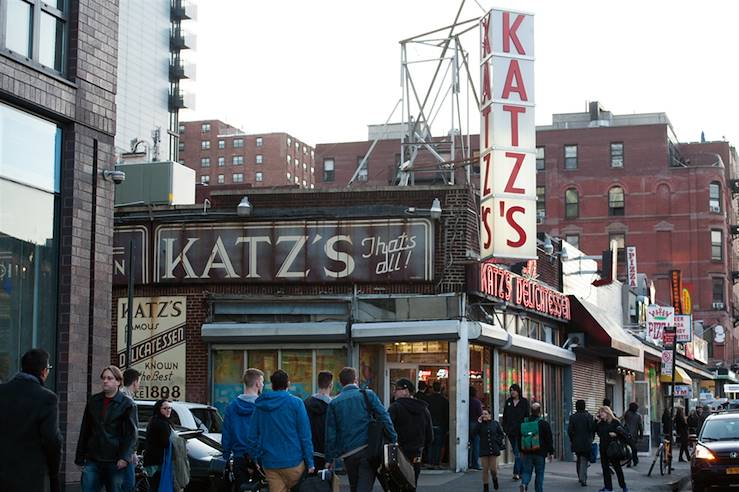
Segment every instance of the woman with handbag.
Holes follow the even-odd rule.
[[[147,426],[146,437],[146,444],[144,456],[144,466],[149,478],[149,490],[153,492],[174,492],[174,480],[172,472],[172,452],[170,444],[170,435],[172,431],[170,420],[172,406],[170,400],[160,400],[155,403],[152,416]]]
[[[618,419],[614,415],[610,407],[604,406],[598,410],[598,422],[596,430],[600,440],[600,447],[601,461],[604,483],[604,487],[598,492],[613,492],[612,479],[610,469],[611,467],[615,471],[619,484],[623,492],[628,492],[621,464],[621,460],[629,457],[629,451],[626,445],[627,435],[625,430]]]

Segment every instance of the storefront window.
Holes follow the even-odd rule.
[[[524,359],[523,376],[523,388],[524,396],[529,399],[531,403],[536,402],[543,402],[544,390],[543,384],[544,372],[544,363],[534,359],[530,359]]]
[[[270,377],[272,373],[278,369],[278,350],[250,350],[248,353],[248,366],[262,370],[265,376],[264,387],[265,390],[271,390],[271,386]]]
[[[361,345],[359,351],[360,366],[358,378],[361,387],[366,387],[371,389],[381,395],[381,381],[380,360],[383,353],[383,345]]]
[[[442,341],[429,341],[427,342],[397,342],[385,345],[385,350],[388,362],[429,364],[448,364],[449,360],[449,346],[448,342]]]
[[[316,351],[316,378],[319,371],[329,370],[334,376],[333,383],[332,394],[338,394],[342,388],[338,377],[341,369],[347,366],[346,353],[345,349],[321,349]]]
[[[244,352],[240,350],[221,350],[214,352],[213,360],[213,404],[223,415],[226,407],[230,401],[243,391]]]
[[[282,369],[288,373],[290,380],[289,392],[294,395],[302,399],[306,398],[312,394],[313,382],[313,355],[311,350],[282,350]]]
[[[54,365],[56,346],[59,201],[59,182],[61,155],[61,131],[57,125],[0,103],[0,382],[6,381],[19,370],[19,359],[24,352],[33,347],[43,348],[50,353]],[[53,375],[46,384],[54,389]]]

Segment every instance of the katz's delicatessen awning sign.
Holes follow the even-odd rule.
[[[492,258],[536,259],[536,151],[534,81],[534,18],[531,14],[493,9],[483,16],[480,22],[481,55],[480,146],[480,260]]]

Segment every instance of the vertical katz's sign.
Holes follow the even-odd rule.
[[[131,361],[131,367],[141,372],[141,386],[135,398],[154,400],[161,399],[185,400],[186,356],[185,334],[186,314],[186,296],[163,296],[159,297],[134,297]],[[118,298],[117,319],[117,350],[119,367],[126,367],[126,333],[128,306],[127,298]]]
[[[480,133],[481,261],[492,258],[536,259],[536,143],[534,109],[534,15],[508,11],[492,10],[481,19],[481,128]]]

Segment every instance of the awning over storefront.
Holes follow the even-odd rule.
[[[684,369],[680,367],[675,367],[676,372],[675,375],[675,384],[685,384],[689,385],[692,384],[692,380]],[[671,383],[673,377],[665,375],[660,375],[660,383]]]
[[[638,342],[626,333],[619,322],[611,317],[607,312],[592,303],[571,296],[572,320],[571,325],[575,326],[574,331],[583,330],[586,336],[585,348],[589,351],[598,355],[611,357],[616,356],[643,357],[643,351],[640,351]]]
[[[504,329],[497,325],[493,325],[486,323],[475,321],[467,321],[468,331],[468,336],[471,341],[472,340],[489,343],[495,345],[502,346],[508,343],[509,339],[509,335]]]
[[[315,323],[206,323],[201,326],[201,336],[205,342],[230,342],[235,343],[248,341],[253,343],[262,342],[275,342],[277,337],[282,342],[305,342],[310,341],[333,342],[344,341],[346,337],[346,322],[319,322]]]
[[[352,323],[352,339],[364,341],[388,341],[457,340],[459,336],[459,330],[462,323],[458,320],[434,320],[430,321],[402,321],[392,322]]]
[[[575,353],[569,350],[561,348],[555,345],[521,335],[514,334],[510,334],[511,340],[511,345],[503,347],[505,351],[528,356],[560,364],[570,365],[574,363],[576,359]]]

